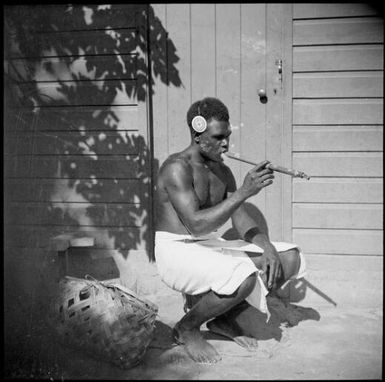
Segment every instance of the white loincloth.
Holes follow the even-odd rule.
[[[218,294],[231,295],[250,274],[257,273],[257,283],[250,295],[246,298],[247,302],[270,317],[266,302],[268,291],[263,282],[261,276],[262,271],[257,268],[245,251],[250,252],[263,253],[263,249],[254,244],[248,243],[242,240],[226,240],[213,234],[202,237],[194,237],[190,235],[181,235],[158,230],[155,235],[155,255],[158,272],[164,283],[173,289],[186,294],[195,295],[201,294],[212,290]],[[283,242],[272,242],[279,253],[295,248],[299,250],[301,262],[299,272],[292,279],[304,277],[306,265],[304,257],[296,245]]]

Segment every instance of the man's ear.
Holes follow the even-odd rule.
[[[194,141],[197,143],[201,142],[200,141],[200,134],[194,134]]]

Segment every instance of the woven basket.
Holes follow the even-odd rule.
[[[122,368],[130,368],[138,364],[145,354],[147,348],[152,339],[154,327],[158,309],[156,305],[142,297],[138,297],[134,292],[118,284],[86,279],[80,279],[67,276],[60,281],[58,298],[53,305],[54,313],[53,322],[56,330],[60,337],[66,344],[83,350],[91,355],[113,363]]]

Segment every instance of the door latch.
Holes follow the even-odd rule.
[[[283,85],[283,81],[282,64],[282,59],[277,59],[275,62],[276,67],[277,65],[278,71],[278,79],[280,82],[281,88],[282,90]]]

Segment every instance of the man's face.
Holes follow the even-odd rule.
[[[229,122],[219,121],[215,119],[211,118],[207,123],[207,128],[200,136],[199,145],[201,154],[206,158],[217,162],[222,160],[221,153],[228,151],[229,143],[229,139],[231,132],[231,127]]]

